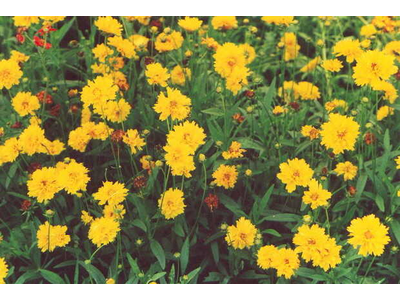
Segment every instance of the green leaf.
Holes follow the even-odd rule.
[[[284,213],[280,214],[275,214],[264,217],[260,222],[260,223],[264,221],[286,222],[297,222],[301,220],[301,216],[293,214],[287,213]]]
[[[272,185],[266,192],[260,202],[259,208],[261,213],[266,209],[268,204],[270,200],[270,198],[274,189],[274,185]]]
[[[145,224],[142,220],[138,219],[136,219],[132,221],[132,225],[133,225],[141,229],[145,232],[147,232],[147,229]]]
[[[41,269],[40,272],[43,277],[44,278],[49,282],[53,284],[65,284],[64,280],[57,274],[53,272],[46,270]]]
[[[133,273],[138,274],[140,273],[140,270],[136,260],[135,258],[135,261],[129,253],[127,253],[126,256],[133,272]]]
[[[14,162],[16,163],[12,164],[9,170],[8,175],[6,179],[5,186],[7,190],[15,174],[18,167],[19,162]]]
[[[156,240],[152,240],[150,244],[150,249],[151,247],[152,252],[156,257],[162,269],[165,269],[166,262],[165,259],[165,255],[164,251],[162,247]]]
[[[155,281],[159,279],[164,276],[165,276],[166,272],[160,272],[155,274],[150,278],[149,282],[150,281]]]
[[[220,197],[221,203],[227,208],[235,214],[235,216],[239,217],[242,216],[247,216],[242,210],[239,204],[237,203],[232,199],[226,195],[225,194],[221,194]]]
[[[213,242],[212,244],[211,242],[211,248],[213,257],[216,264],[220,263],[219,262],[219,251],[218,244],[217,242]]]
[[[184,274],[186,270],[187,265],[189,260],[189,250],[190,246],[189,239],[189,235],[185,240],[182,247],[181,252],[180,258],[181,268],[181,273]]]
[[[356,189],[357,191],[354,197],[354,201],[357,203],[360,199],[365,187],[368,177],[368,175],[364,173],[362,173],[358,179],[356,186]]]
[[[400,246],[400,222],[396,220],[392,220],[391,225],[392,226],[390,226],[397,241]]]
[[[384,212],[385,210],[384,200],[378,193],[375,197],[375,201],[380,211]]]
[[[211,108],[203,110],[202,111],[203,113],[212,115],[217,116],[224,116],[224,114],[223,110],[222,110],[218,108]]]
[[[95,281],[98,284],[105,284],[105,278],[101,272],[95,267],[91,264],[87,264],[83,262],[79,262],[81,266],[83,266],[85,269],[89,274]]]
[[[198,274],[201,269],[201,267],[198,267],[198,268],[192,271],[187,275],[188,277],[187,282],[189,282]]]

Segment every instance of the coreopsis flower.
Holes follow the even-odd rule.
[[[307,137],[311,140],[317,139],[320,135],[320,131],[316,128],[312,126],[308,125],[304,125],[301,130],[301,134],[306,137]]]
[[[168,133],[167,138],[167,143],[171,145],[173,144],[178,145],[187,145],[189,148],[189,154],[193,155],[199,146],[204,145],[206,136],[204,133],[204,129],[200,127],[193,121],[186,121],[182,123],[174,126],[172,130]]]
[[[58,176],[57,177],[58,182],[61,188],[65,190],[68,194],[77,195],[79,191],[86,191],[87,185],[91,178],[88,176],[89,170],[81,163],[76,162],[76,161],[72,159],[67,163],[61,162],[57,163],[56,168]]]
[[[161,212],[166,219],[173,219],[179,215],[184,213],[184,209],[186,206],[184,202],[184,196],[183,192],[179,189],[170,188],[163,194],[161,196],[158,201],[158,206],[161,210]]]
[[[133,16],[129,17],[125,17],[128,18],[133,21],[134,20],[140,23],[141,24],[146,26],[150,24],[149,23],[151,18],[151,16]]]
[[[352,220],[350,225],[347,229],[350,237],[348,241],[354,248],[358,248],[358,253],[363,256],[371,255],[378,256],[382,255],[384,251],[384,247],[389,243],[390,239],[388,235],[388,228],[382,224],[381,224],[379,219],[375,215],[371,214],[360,218],[356,218]]]
[[[319,251],[326,242],[329,237],[325,234],[325,230],[316,224],[309,226],[305,224],[298,228],[298,232],[293,236],[293,242],[296,246],[296,251],[301,254],[303,259],[307,262],[314,259],[319,257],[321,251]]]
[[[381,82],[377,83],[373,86],[373,90],[386,92],[385,93],[382,99],[388,100],[390,104],[393,104],[396,100],[398,97],[398,93],[396,88],[392,83],[385,81],[379,81]]]
[[[50,141],[46,139],[45,139],[43,143],[43,153],[54,156],[58,155],[65,150],[65,144],[59,140]]]
[[[351,63],[360,56],[363,52],[359,40],[345,39],[340,41],[339,41],[334,45],[333,49],[333,53],[336,57],[341,56],[345,56],[348,63]]]
[[[302,100],[316,100],[321,97],[320,96],[319,88],[311,83],[310,82],[302,81],[297,84],[294,88],[295,88],[295,93],[300,96],[301,101]]]
[[[2,257],[0,257],[0,284],[5,284],[4,279],[7,277],[9,269],[7,264],[4,258]]]
[[[170,166],[171,168],[172,175],[177,176],[184,176],[188,178],[191,177],[190,171],[195,170],[194,160],[192,155],[190,155],[192,149],[188,145],[184,144],[174,143],[172,144],[168,144],[163,148],[166,152],[165,156],[166,164]]]
[[[137,51],[146,51],[148,46],[149,38],[148,38],[145,36],[137,34],[133,34],[135,35],[131,35],[129,39],[131,40],[135,47]]]
[[[82,127],[79,127],[74,130],[70,130],[68,141],[68,145],[73,149],[78,151],[83,152],[85,151],[88,144],[92,138],[86,129]]]
[[[88,231],[88,236],[92,243],[99,247],[110,244],[116,239],[117,235],[120,230],[120,225],[118,221],[113,218],[101,217],[93,220],[90,224],[89,233]]]
[[[239,45],[240,50],[241,49],[246,60],[246,64],[249,64],[254,61],[255,57],[256,57],[256,53],[254,47],[247,43]]]
[[[0,145],[0,166],[5,163],[14,162],[17,158],[18,157],[20,152],[20,148],[18,139],[14,137],[15,138],[10,138],[5,141],[4,145]]]
[[[235,95],[245,86],[248,84],[247,76],[251,73],[247,67],[235,67],[232,71],[228,77],[226,77],[226,88],[232,92]]]
[[[17,27],[24,27],[28,28],[33,24],[35,24],[39,23],[39,17],[37,16],[15,16],[13,17],[14,25]]]
[[[21,63],[27,62],[29,59],[31,57],[21,52],[14,50],[12,50],[11,53],[10,60],[13,60],[20,64]]]
[[[227,30],[235,28],[237,28],[238,24],[237,20],[235,16],[213,16],[211,22],[212,27],[216,30]]]
[[[172,31],[168,33],[163,32],[158,35],[155,42],[155,49],[160,52],[166,52],[178,49],[182,46],[184,39],[181,33],[177,31]]]
[[[329,270],[330,268],[334,268],[335,267],[341,262],[340,251],[342,247],[341,246],[336,244],[336,240],[333,238],[327,237],[327,238],[324,243],[320,244],[319,247],[318,251],[319,255],[315,255],[313,258],[312,263],[313,261],[313,266],[318,266],[322,268],[325,272]]]
[[[288,161],[280,164],[279,169],[280,167],[280,173],[277,174],[278,179],[280,179],[286,186],[286,190],[290,193],[294,191],[297,186],[301,186],[305,187],[309,184],[314,172],[307,163],[304,159],[293,158],[295,159],[288,159]]]
[[[97,123],[91,122],[89,121],[82,124],[81,128],[85,131],[86,131],[86,134],[90,136],[90,138],[104,141],[105,140],[110,136],[112,136],[114,130],[106,125],[106,123],[102,122]]]
[[[337,72],[341,70],[343,66],[342,62],[340,60],[336,59],[330,59],[328,60],[324,60],[321,65],[325,70],[332,72]]]
[[[15,97],[13,97],[12,101],[12,105],[16,112],[21,116],[25,116],[30,114],[34,114],[34,111],[39,109],[40,107],[39,99],[35,96],[33,95],[29,92],[18,92]]]
[[[244,68],[246,64],[246,58],[243,51],[239,46],[232,43],[226,43],[221,46],[220,45],[213,56],[215,60],[214,65],[215,71],[219,74],[224,78],[226,78],[230,76],[236,68]]]
[[[92,195],[95,200],[99,201],[99,204],[102,205],[108,204],[111,205],[117,205],[124,201],[125,200],[128,193],[128,189],[126,189],[124,184],[119,182],[116,182],[104,181],[102,187],[99,188],[97,192]]]
[[[117,101],[109,101],[104,105],[104,109],[102,114],[101,115],[105,116],[106,119],[112,122],[119,123],[126,121],[131,111],[131,105],[124,99],[120,99]]]
[[[48,27],[58,22],[62,21],[67,17],[63,16],[40,16],[40,20],[41,18],[43,21],[43,25],[46,27]]]
[[[381,107],[380,107],[377,112],[377,114],[376,116],[378,121],[380,121],[389,116],[394,114],[394,108],[390,107],[386,105]]]
[[[33,172],[31,178],[27,181],[28,192],[28,196],[37,198],[39,203],[43,203],[54,198],[55,194],[59,192],[62,188],[59,183],[58,178],[58,174],[56,168],[52,168],[44,167]]]
[[[121,204],[117,205],[108,205],[104,206],[103,211],[103,216],[107,218],[112,218],[116,220],[122,220],[124,216],[126,213],[126,211],[123,205]]]
[[[372,19],[371,23],[378,28],[383,30],[385,32],[392,32],[396,29],[395,28],[399,26],[397,22],[393,17],[387,16],[376,16]]]
[[[272,263],[273,269],[274,267],[277,271],[277,276],[283,276],[287,279],[289,279],[294,275],[295,271],[299,268],[300,264],[300,260],[299,260],[297,252],[295,250],[284,248],[279,248],[281,249],[277,249],[276,253],[274,256],[274,260]]]
[[[335,99],[331,101],[325,103],[325,109],[329,112],[331,112],[337,108],[341,107],[342,108],[345,110],[347,110],[348,107],[346,101],[338,99]]]
[[[106,60],[106,58],[112,55],[113,55],[114,51],[103,43],[102,44],[98,44],[95,48],[92,49],[92,52],[95,58],[97,58],[99,61],[104,63]]]
[[[89,107],[91,104],[95,109],[96,114],[102,112],[107,101],[115,99],[118,88],[114,83],[113,79],[109,76],[98,76],[92,81],[88,81],[88,83],[83,89],[81,93],[81,99],[85,107]]]
[[[261,268],[265,270],[273,267],[273,264],[275,260],[275,256],[277,255],[278,250],[275,246],[271,245],[267,245],[260,248],[257,253],[257,265]]]
[[[395,160],[395,161],[397,165],[396,164],[396,169],[400,169],[400,156],[398,156]]]
[[[43,146],[45,140],[44,131],[44,130],[37,125],[31,125],[25,129],[20,135],[18,141],[21,152],[31,156],[36,153],[40,153],[44,151]]]
[[[360,35],[368,38],[376,34],[377,32],[377,30],[373,24],[368,24],[363,26],[362,26],[360,30]]]
[[[288,112],[288,109],[282,106],[278,105],[277,105],[272,109],[272,113],[275,115],[279,115],[284,114]]]
[[[199,18],[188,17],[183,18],[185,19],[181,19],[178,21],[178,25],[185,30],[189,32],[192,32],[198,30],[201,26],[203,22],[204,21],[197,19]]]
[[[167,87],[167,80],[171,77],[168,73],[168,69],[163,67],[160,63],[151,63],[146,66],[146,69],[145,74],[147,78],[147,80],[149,84],[153,85],[157,84],[163,87]]]
[[[111,278],[108,278],[105,283],[108,284],[115,284],[115,279]]]
[[[37,232],[38,248],[43,252],[50,251],[48,252],[53,252],[56,247],[63,247],[67,245],[71,240],[70,236],[66,234],[67,226],[62,226],[58,225],[54,226],[50,225],[47,220],[44,224],[40,225]]]
[[[101,31],[106,34],[115,35],[119,36],[122,32],[122,24],[116,19],[110,16],[105,16],[107,17],[99,17],[94,23],[95,26]]]
[[[394,64],[395,58],[394,56],[386,54],[384,52],[376,50],[369,50],[364,53],[357,58],[357,65],[353,68],[354,72],[353,77],[356,84],[360,86],[369,85],[373,87],[381,82],[381,81],[388,80],[390,76],[394,74],[398,71],[398,67]]]
[[[87,211],[82,211],[81,214],[81,221],[86,225],[90,224],[94,219]]]
[[[313,71],[318,65],[321,61],[321,58],[318,56],[316,57],[310,61],[304,66],[300,69],[300,72],[304,73]]]
[[[156,112],[160,114],[159,119],[163,121],[169,117],[173,120],[181,120],[186,119],[190,112],[191,99],[181,93],[178,89],[174,89],[167,86],[167,91],[165,95],[164,92],[160,92],[159,97],[158,95],[157,101],[153,107]]]
[[[186,79],[189,79],[190,81],[191,75],[191,70],[188,68],[182,68],[182,67],[178,65],[174,67],[171,72],[171,80],[172,84],[183,86],[185,85]]]
[[[329,148],[333,149],[333,153],[336,155],[344,152],[344,150],[354,150],[355,144],[360,132],[359,131],[360,126],[357,122],[353,120],[353,117],[349,117],[334,113],[329,115],[329,121],[321,125],[321,134],[322,140],[321,144],[325,146],[328,150]]]
[[[289,61],[294,59],[297,57],[299,53],[300,47],[297,42],[297,38],[295,34],[292,32],[285,32],[280,41],[280,43],[282,43],[284,47],[284,59],[285,61]]]
[[[155,167],[155,163],[156,162],[152,161],[152,157],[149,155],[145,155],[140,158],[140,162],[142,166],[143,169],[148,171],[149,175],[151,172],[151,170]]]
[[[236,225],[232,225],[227,228],[227,233],[225,237],[225,241],[231,246],[235,249],[243,249],[246,247],[248,248],[254,245],[257,231],[256,227],[252,223],[251,221],[243,217],[242,217],[236,221]]]
[[[241,148],[242,146],[240,142],[234,141],[233,141],[227,150],[223,152],[222,153],[223,158],[226,160],[237,158],[240,158],[244,156],[243,154],[246,150]]]
[[[212,176],[214,179],[214,183],[218,186],[223,187],[226,189],[232,188],[234,187],[237,180],[238,174],[236,167],[237,166],[230,166],[221,164],[213,173]]]
[[[111,46],[115,47],[118,52],[123,56],[129,59],[133,59],[137,58],[136,50],[135,46],[131,40],[122,38],[121,36],[114,36],[108,38],[108,44]]]
[[[288,26],[293,23],[295,21],[293,16],[264,16],[260,19],[263,21],[268,24],[281,25]]]
[[[346,161],[342,163],[338,163],[334,171],[337,175],[343,175],[345,181],[353,179],[357,175],[358,167],[354,165],[350,162],[348,161]]]
[[[389,55],[395,56],[399,62],[400,60],[400,41],[390,41],[392,42],[388,42],[383,49],[383,52]]]
[[[211,37],[206,37],[208,38],[202,38],[201,44],[203,45],[207,45],[205,46],[210,49],[217,50],[220,45],[215,39]]]
[[[328,191],[324,189],[323,188],[321,184],[316,180],[315,179],[311,179],[308,186],[308,191],[305,191],[303,196],[302,199],[305,204],[310,204],[311,208],[314,209],[321,206],[325,206],[328,204],[328,200],[331,198],[332,194]]]
[[[283,83],[283,87],[280,87],[278,90],[278,95],[283,98],[285,102],[290,102],[290,100],[297,100],[299,97],[299,95],[297,91],[297,83],[293,81],[284,81]]]
[[[126,131],[122,138],[123,142],[129,146],[132,154],[136,154],[138,150],[139,151],[143,149],[141,148],[146,144],[144,140],[139,134],[139,132],[135,129],[130,129]]]
[[[14,60],[11,59],[7,60],[2,59],[4,60],[0,60],[0,89],[7,88],[5,89],[9,89],[14,85],[18,85],[19,81],[23,74],[18,63]]]

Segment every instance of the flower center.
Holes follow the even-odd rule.
[[[308,239],[308,241],[307,241],[309,245],[315,245],[316,243],[315,239]]]
[[[366,239],[372,239],[374,237],[370,231],[369,230],[365,232],[364,235]]]
[[[241,239],[244,240],[246,239],[247,235],[245,233],[241,233],[240,236]]]
[[[347,131],[345,130],[343,131],[338,131],[337,136],[339,139],[344,139],[345,135],[346,137]]]

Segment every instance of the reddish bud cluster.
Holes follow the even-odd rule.
[[[217,195],[213,194],[210,193],[204,200],[204,201],[209,208],[212,213],[213,211],[213,210],[218,208],[219,204],[219,199]]]

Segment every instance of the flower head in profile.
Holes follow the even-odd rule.
[[[211,24],[215,30],[227,30],[235,28],[237,28],[238,24],[237,20],[235,16],[213,16],[212,19]]]
[[[182,120],[188,117],[190,112],[191,100],[190,98],[182,94],[179,90],[167,87],[167,91],[165,95],[163,91],[160,93],[155,104],[153,108],[156,112],[160,114],[159,118],[163,121],[170,117],[174,120]]]
[[[320,131],[316,128],[312,126],[308,125],[304,125],[301,130],[301,134],[306,137],[307,137],[311,140],[317,139],[320,135]]]
[[[394,113],[394,108],[393,108],[389,106],[386,105],[382,106],[378,109],[377,114],[376,116],[378,121],[380,121],[384,119],[390,115],[393,115]]]
[[[63,247],[67,245],[71,240],[70,236],[66,234],[67,226],[62,226],[58,225],[54,226],[50,225],[47,220],[44,224],[40,225],[37,233],[38,246],[42,253],[48,251],[53,252],[56,247]]]
[[[97,218],[91,222],[88,235],[89,239],[98,247],[112,243],[116,239],[117,235],[120,230],[120,223],[113,218],[101,217]]]
[[[201,26],[203,22],[204,21],[197,19],[199,18],[185,17],[184,19],[180,19],[178,22],[178,25],[185,30],[189,32],[192,32],[198,30]]]
[[[365,256],[370,255],[379,256],[383,254],[385,245],[389,244],[390,238],[388,235],[388,228],[382,224],[378,218],[375,215],[371,214],[360,218],[356,218],[352,220],[350,225],[347,229],[350,237],[348,241],[354,248],[358,248],[358,254]]]
[[[99,17],[94,23],[94,24],[98,29],[106,34],[117,35],[117,36],[121,35],[122,31],[122,24],[116,19],[112,17],[108,16],[104,17]]]
[[[312,209],[317,209],[316,208],[321,206],[325,206],[328,204],[328,200],[331,198],[332,194],[328,191],[324,189],[323,188],[321,184],[316,180],[315,179],[311,179],[308,186],[308,191],[305,191],[302,199],[305,204],[309,204],[310,205]]]
[[[318,65],[321,61],[321,58],[318,56],[311,60],[305,65],[300,69],[300,72],[305,73],[313,71]]]
[[[238,174],[237,170],[235,166],[224,165],[222,164],[213,172],[212,176],[214,179],[214,183],[218,186],[224,187],[226,189],[232,188],[234,187],[237,180]]]
[[[326,70],[332,72],[337,72],[341,70],[343,66],[342,62],[340,60],[336,59],[331,59],[327,60],[324,60],[322,63],[322,67]]]
[[[320,96],[319,88],[311,83],[309,82],[303,81],[298,83],[295,87],[295,93],[300,96],[301,101],[302,100],[316,100],[321,97]]]
[[[295,22],[294,17],[292,16],[264,16],[260,19],[263,21],[268,24],[281,25],[288,26],[293,23]]]
[[[153,85],[157,84],[163,87],[167,87],[167,81],[170,77],[169,72],[168,74],[168,69],[163,67],[160,63],[152,63],[148,65],[147,64],[145,74],[147,78],[147,80],[149,84]]]
[[[276,176],[286,185],[286,189],[289,193],[293,192],[296,188],[296,186],[301,186],[305,187],[309,184],[314,172],[307,163],[304,159],[293,158],[295,159],[288,159],[288,161],[280,164],[279,169],[280,167],[280,173]]]
[[[333,153],[336,155],[344,152],[344,150],[354,150],[356,141],[360,133],[359,128],[360,128],[359,124],[350,117],[345,116],[335,113],[329,115],[329,121],[325,123],[321,127],[321,134],[322,140],[321,144],[327,148],[333,149]]]
[[[183,86],[185,85],[186,80],[191,78],[191,70],[188,68],[182,68],[182,67],[178,65],[174,67],[171,72],[171,80],[172,84]]]
[[[119,204],[124,201],[128,193],[128,189],[126,189],[123,183],[118,182],[104,181],[102,187],[99,188],[97,192],[93,194],[93,199],[98,200],[100,205],[110,204],[111,205],[115,205]]]
[[[184,196],[183,192],[179,189],[170,188],[162,195],[158,201],[158,206],[161,210],[161,212],[167,220],[168,219],[173,219],[179,215],[184,213],[184,209],[186,206],[184,203]]]
[[[295,34],[292,32],[285,32],[280,41],[280,44],[284,46],[284,53],[283,53],[285,61],[289,61],[294,59],[298,56],[300,48],[300,46],[297,42],[297,38]]]
[[[24,27],[29,28],[32,24],[36,24],[40,21],[38,16],[15,16],[13,17],[14,25],[17,27]]]
[[[236,221],[236,225],[232,225],[228,227],[227,232],[225,239],[227,243],[235,249],[243,249],[246,247],[250,247],[254,245],[256,236],[257,230],[250,220],[243,217]]]
[[[345,181],[350,180],[352,180],[357,175],[358,167],[354,165],[350,162],[348,161],[344,161],[346,162],[338,163],[334,171],[337,175],[343,175]]]

